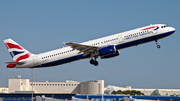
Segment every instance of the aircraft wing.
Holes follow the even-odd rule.
[[[93,46],[80,44],[70,42],[66,43],[63,43],[71,47],[72,48],[74,49],[72,50],[79,50],[80,52],[78,53],[82,53],[83,51],[84,55],[85,56],[86,56],[90,54],[91,53],[95,52],[96,50],[101,48],[102,47]]]

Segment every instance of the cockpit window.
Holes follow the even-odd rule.
[[[161,26],[161,28],[165,28],[167,26]]]

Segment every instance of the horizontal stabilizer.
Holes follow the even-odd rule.
[[[5,62],[6,64],[10,64],[21,65],[25,64],[25,62]]]

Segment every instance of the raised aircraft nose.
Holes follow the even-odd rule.
[[[171,32],[171,31],[175,32],[175,28],[171,27],[169,27],[168,31]]]

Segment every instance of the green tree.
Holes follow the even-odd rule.
[[[119,90],[117,91],[113,91],[112,94],[124,94],[137,95],[143,95],[145,94],[139,91],[133,90],[129,90],[123,91]]]

